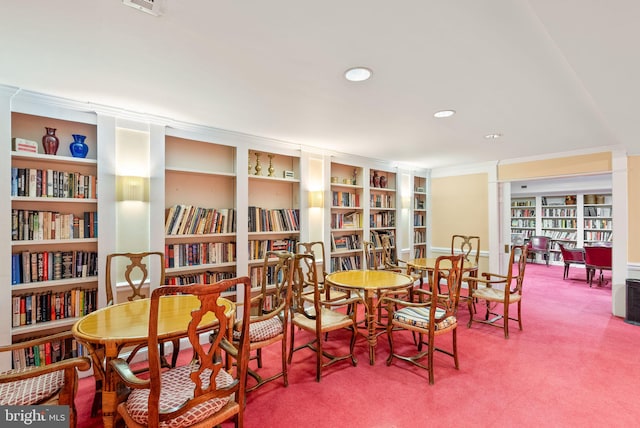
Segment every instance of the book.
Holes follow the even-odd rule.
[[[38,153],[38,143],[35,141],[22,138],[12,138],[13,150],[17,152]]]

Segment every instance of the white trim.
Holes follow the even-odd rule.
[[[526,157],[506,159],[498,161],[498,165],[505,165],[536,161],[555,159],[576,156],[607,152],[612,152],[621,150],[625,150],[623,146],[617,144],[615,145],[608,145],[576,150],[570,151],[550,153]]]

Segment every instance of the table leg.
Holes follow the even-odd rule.
[[[376,321],[374,303],[374,293],[368,290],[365,293],[365,298],[367,326],[368,335],[367,339],[368,343],[370,364],[373,365],[375,364],[375,347],[377,343],[376,326]]]

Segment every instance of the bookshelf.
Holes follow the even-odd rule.
[[[78,318],[98,308],[98,206],[97,191],[98,163],[96,159],[97,133],[95,118],[88,115],[88,122],[63,119],[13,111],[11,115],[11,137],[37,141],[37,153],[22,152],[11,149],[11,188],[10,192],[11,210],[11,288],[11,341],[18,341],[69,329]],[[44,154],[41,142],[46,127],[55,128],[60,146],[55,154]],[[85,135],[89,150],[87,158],[76,158],[71,155],[68,145],[73,141],[72,134]]]
[[[422,258],[427,257],[427,178],[421,176],[415,175],[413,179],[413,201],[412,205],[413,245],[413,258]]]
[[[263,260],[267,251],[277,251],[282,250],[295,252],[297,243],[300,239],[300,191],[300,154],[279,152],[254,148],[248,150],[248,249],[248,273],[251,278],[260,278],[260,272],[263,266]]]
[[[167,135],[165,141],[165,264],[166,283],[174,285],[184,285],[198,282],[209,283],[236,276],[236,231],[237,219],[235,203],[236,176],[235,165],[236,148],[229,146]]]
[[[569,194],[571,195],[551,196],[541,196],[541,234],[550,237],[552,241],[550,252],[550,261],[562,261],[560,250],[557,244],[561,242],[568,248],[575,248],[578,244],[577,194]]]
[[[330,246],[330,270],[333,271],[362,268],[362,244],[364,231],[363,227],[364,217],[363,202],[364,188],[362,167],[332,161],[331,168],[330,235],[331,239]]]
[[[377,248],[381,248],[381,244],[377,241],[380,235],[388,235],[393,249],[395,252],[396,235],[397,197],[396,193],[397,181],[397,177],[395,172],[374,169],[370,169],[370,176],[369,201],[369,222],[370,240]]]
[[[536,197],[524,197],[522,198],[511,198],[511,225],[512,243],[518,242],[522,242],[527,239],[536,234]]]
[[[589,194],[584,196],[584,204],[583,209],[584,219],[584,223],[583,237],[585,245],[595,242],[601,241],[612,242],[612,224],[613,220],[612,203],[612,198],[611,194]]]

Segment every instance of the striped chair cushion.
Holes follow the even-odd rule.
[[[161,413],[182,404],[187,400],[193,397],[194,384],[188,376],[193,371],[193,366],[182,366],[162,373],[162,385],[159,406]],[[204,420],[217,412],[229,402],[230,396],[207,401],[191,409],[185,413],[173,419],[160,423],[160,427],[187,427],[197,422]],[[131,417],[137,422],[144,425],[148,425],[148,403],[149,389],[133,389],[126,402],[127,410]],[[225,388],[233,383],[234,378],[222,369],[216,377],[216,384],[218,388]],[[203,382],[202,387],[207,388],[209,384],[208,379],[212,371],[207,369],[200,376]]]
[[[283,325],[281,319],[276,316],[274,317],[263,321],[250,323],[249,332],[249,341],[253,343],[267,340],[276,336],[283,332]],[[236,340],[240,340],[240,332],[234,330],[233,335]]]
[[[394,312],[393,318],[399,322],[421,328],[428,329],[429,325],[430,309],[427,307],[406,307]],[[441,330],[449,327],[455,325],[457,321],[455,316],[452,315],[434,324],[435,330]],[[440,308],[436,308],[436,320],[445,314],[444,310]]]
[[[4,383],[0,384],[0,405],[29,405],[38,403],[56,394],[64,386],[64,371],[58,371],[14,382]],[[13,370],[4,373],[17,373],[27,371],[32,369],[26,368],[27,369]]]

